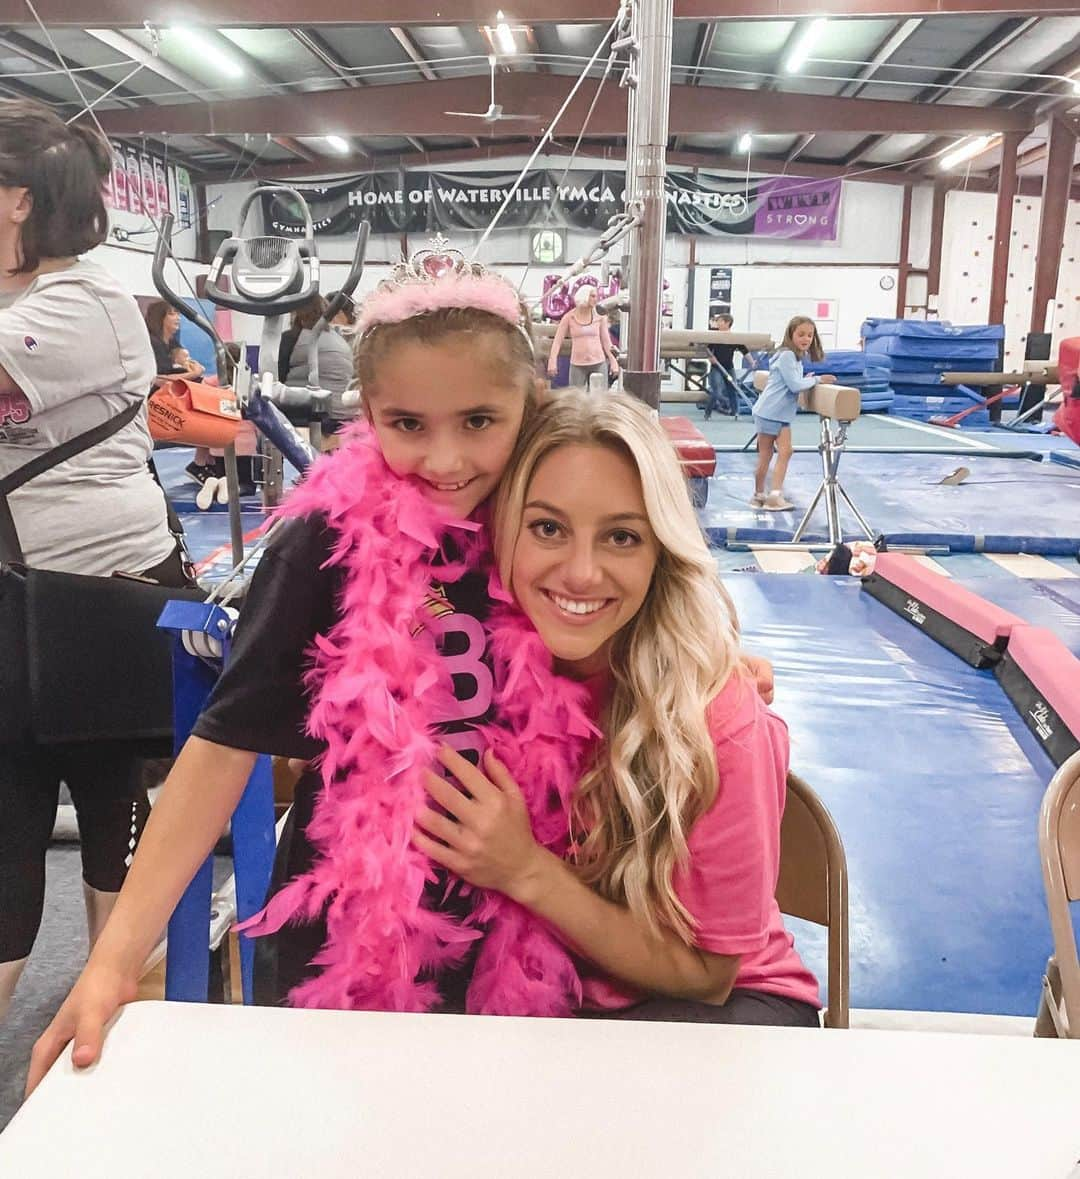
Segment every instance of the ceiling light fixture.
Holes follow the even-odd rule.
[[[750,152],[753,142],[753,137],[751,133],[747,132],[742,135],[737,144],[737,150],[740,154]]]
[[[819,17],[812,20],[805,29],[802,35],[787,57],[784,63],[784,70],[789,73],[795,73],[799,71],[809,58],[811,52],[823,33],[828,22],[828,17]]]
[[[495,37],[500,51],[505,54],[512,55],[516,54],[518,50],[514,39],[513,32],[505,19],[503,12],[499,10],[496,15]]]
[[[940,158],[939,168],[945,171],[982,153],[998,143],[999,137],[992,135],[984,135],[963,143]]]
[[[335,151],[343,155],[348,155],[351,151],[350,143],[343,137],[336,134],[329,134],[324,137],[326,143]]]
[[[230,78],[242,78],[245,74],[245,69],[238,61],[200,30],[181,26],[170,26],[170,34],[182,37],[187,46],[192,48],[210,64]]]

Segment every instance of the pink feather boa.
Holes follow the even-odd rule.
[[[320,766],[323,785],[307,832],[317,852],[313,869],[285,885],[258,915],[238,927],[252,937],[276,932],[289,921],[312,921],[325,909],[329,940],[315,960],[322,971],[289,993],[293,1006],[421,1012],[437,1003],[439,971],[460,962],[472,940],[483,937],[466,1002],[470,1013],[553,1016],[570,1014],[581,1003],[581,985],[572,957],[550,930],[501,893],[482,892],[466,921],[425,908],[421,898],[434,866],[411,842],[415,815],[428,802],[421,771],[432,766],[440,735],[429,728],[428,717],[443,714],[453,682],[429,632],[410,638],[424,622],[424,601],[432,581],[450,582],[488,563],[486,543],[476,524],[442,519],[417,487],[389,472],[371,430],[364,423],[350,429],[336,455],[319,461],[281,509],[286,516],[324,515],[336,536],[331,559],[347,573],[337,624],[317,640],[308,683],[314,697],[307,730],[328,745]],[[587,688],[556,676],[542,641],[495,583],[496,605],[486,627],[495,680],[494,703],[497,720],[481,730],[525,793],[536,840],[562,857],[569,851],[569,805],[598,733],[586,714]],[[432,565],[441,541],[451,535],[465,556],[454,566]]]

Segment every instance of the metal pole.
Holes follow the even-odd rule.
[[[910,268],[910,235],[912,192],[912,184],[906,184],[903,190],[902,212],[898,264],[898,276],[896,302],[896,318],[903,319],[907,303],[907,287]]]
[[[1050,134],[1046,173],[1043,185],[1038,247],[1030,325],[1030,332],[1050,332],[1053,325],[1047,310],[1055,303],[1068,209],[1070,183],[1076,144],[1076,131],[1062,117],[1054,115],[1050,120]]]
[[[637,229],[630,259],[629,287],[632,305],[626,349],[624,385],[628,391],[656,409],[660,400],[660,320],[666,211],[665,178],[673,24],[673,0],[638,0],[634,10],[634,31],[640,47],[638,92],[632,104],[627,147],[628,196],[642,201],[642,223]]]
[[[939,311],[938,297],[940,292],[940,282],[944,221],[946,202],[946,189],[944,184],[939,181],[934,184],[931,218],[931,230],[927,280],[927,310],[928,318],[931,310]]]
[[[1017,153],[1022,134],[1018,132],[1009,132],[1002,137],[1001,160],[998,176],[994,246],[988,320],[989,324],[1003,324],[1004,318],[1014,201],[1017,187]],[[1000,419],[1000,409],[996,417]]]

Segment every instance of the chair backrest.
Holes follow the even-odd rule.
[[[825,1027],[848,1027],[849,991],[848,964],[848,906],[846,858],[838,830],[824,805],[809,785],[792,772],[787,778],[787,800],[781,828],[780,868],[776,896],[782,913],[828,927],[828,1006],[824,1018]]]
[[[1045,793],[1039,816],[1039,845],[1056,961],[1060,976],[1061,994],[1055,997],[1063,1006],[1069,1037],[1080,1039],[1080,964],[1070,908],[1071,903],[1080,900],[1080,751],[1067,759],[1056,772]]]

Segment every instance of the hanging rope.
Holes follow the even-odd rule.
[[[480,250],[502,217],[543,148],[550,140],[557,125],[588,75],[588,71],[598,59],[605,45],[623,23],[624,15],[630,9],[630,0],[622,0],[619,12],[608,28],[584,69],[575,82],[559,110],[539,141],[499,208],[473,250],[472,260],[476,260]]]

